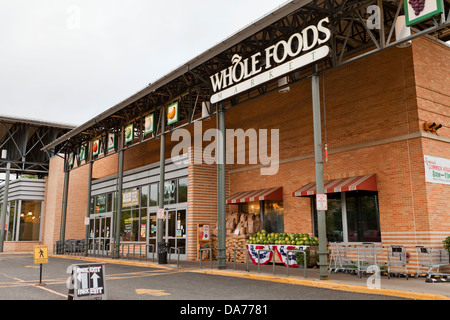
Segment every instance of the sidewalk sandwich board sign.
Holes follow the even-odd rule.
[[[67,273],[71,274],[68,280],[68,287],[69,289],[68,300],[87,300],[91,299],[102,300],[107,300],[106,290],[105,273],[105,263],[93,263],[89,264],[75,264],[68,267]]]

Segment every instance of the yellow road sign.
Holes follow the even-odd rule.
[[[38,246],[34,246],[34,264],[39,264],[48,263],[48,246],[46,245],[36,245]]]

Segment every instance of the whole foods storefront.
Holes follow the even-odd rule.
[[[118,228],[120,241],[126,254],[147,252],[148,258],[153,257],[153,252],[157,245],[157,239],[156,234],[157,230],[156,217],[159,206],[159,199],[158,195],[159,189],[158,183],[159,164],[155,164],[124,172],[125,183],[122,193],[122,208],[119,222],[117,219],[117,195],[116,188],[117,180],[114,175],[93,181],[92,186],[92,193],[90,209],[89,238],[89,251],[94,254],[111,255],[116,236],[116,222],[121,226]],[[175,251],[180,253],[180,259],[186,259],[187,223],[187,199],[188,187],[187,168],[168,163],[166,167],[167,173],[170,178],[164,182],[164,205],[165,209],[164,232],[163,238]]]
[[[318,7],[328,5],[315,1],[298,1],[289,3],[205,53],[66,135],[65,153],[79,155],[81,150],[92,152],[69,169],[71,175],[80,176],[86,166],[94,165],[90,211],[96,241],[95,215],[105,222],[115,193],[119,195],[111,223],[113,242],[153,244],[164,241],[186,253],[186,259],[197,259],[200,245],[211,245],[222,269],[229,258],[227,240],[242,246],[258,228],[271,233],[307,234],[318,238],[320,255],[326,261],[328,241],[362,242],[369,241],[381,244],[437,245],[449,230],[445,201],[438,195],[448,193],[448,184],[425,181],[424,160],[428,155],[448,159],[448,120],[439,106],[447,106],[448,81],[441,81],[432,67],[447,68],[449,48],[438,41],[417,35],[393,40],[394,27],[403,2],[386,5],[385,29],[369,31],[359,17],[370,3],[360,3],[355,7],[343,1],[343,7],[326,8],[335,13],[329,15]],[[140,172],[152,164],[156,167],[151,181],[133,182],[126,174],[130,171]],[[431,38],[448,34],[447,25],[423,24]],[[179,155],[186,155],[182,174],[172,177],[166,163],[179,163]],[[427,131],[423,124],[425,120],[442,122],[439,133]],[[200,228],[212,231],[211,243],[199,243]],[[433,201],[440,209],[440,214],[434,216],[424,204]],[[368,37],[361,40],[351,31],[355,23]],[[321,275],[325,279],[326,262],[321,261]],[[186,179],[189,181],[186,195],[181,191]],[[112,184],[108,186],[103,181],[111,177]],[[411,41],[410,46],[396,47]],[[386,129],[386,123],[395,124]],[[74,215],[83,216],[82,210]]]

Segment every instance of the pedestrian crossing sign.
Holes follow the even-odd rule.
[[[46,245],[36,245],[38,246],[34,246],[34,264],[41,264],[48,263],[48,246]]]

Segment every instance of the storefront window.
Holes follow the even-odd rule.
[[[21,206],[19,236],[19,241],[38,241],[39,239],[40,224],[41,214],[41,201],[22,201]]]
[[[344,241],[343,234],[342,213],[342,209],[341,196],[338,192],[333,194],[328,194],[328,209],[325,213],[326,221],[326,234],[328,242],[340,242]],[[317,216],[315,213],[315,225],[317,228]],[[313,201],[314,209],[315,212],[315,201]]]
[[[263,224],[263,229],[270,233],[273,232],[281,233],[284,232],[284,212],[283,201],[267,201],[258,201],[242,203],[239,206],[239,211],[242,213],[251,214],[255,215],[255,214],[259,215]]]
[[[178,203],[187,202],[188,190],[188,179],[187,177],[178,180]]]
[[[7,234],[6,241],[14,241],[14,234],[15,234],[14,230],[16,219],[16,213],[17,211],[16,206],[18,201],[12,201],[11,203],[10,201],[9,214],[9,222],[7,222]]]
[[[140,219],[139,223],[140,227],[140,236],[139,241],[146,241],[147,239],[147,210],[145,209],[141,209],[140,212]]]
[[[177,203],[177,180],[171,180],[169,181],[165,181],[164,186],[164,204],[172,204]]]
[[[377,192],[354,191],[354,192],[337,193],[328,194],[328,209],[326,212],[326,221],[327,239],[331,242],[381,242],[381,234],[380,230]],[[318,236],[317,212],[315,206],[315,197],[312,197],[312,206],[314,214],[314,227],[315,235]],[[341,200],[345,197],[345,203]],[[344,221],[348,222],[344,226]]]
[[[156,213],[150,212],[150,221],[148,221],[147,214],[148,207],[153,211],[158,204],[159,183],[152,184],[132,189],[124,190],[124,194],[128,192],[127,199],[123,204],[127,204],[127,207],[123,206],[121,216],[120,233],[121,241],[138,241],[146,242],[148,237],[152,238],[156,237]],[[187,202],[187,191],[188,177],[179,179],[165,181],[164,204],[175,204],[181,202]],[[186,214],[177,216],[178,220],[175,220],[175,216],[170,221],[172,222],[170,237],[178,237],[181,231],[181,237],[186,236],[186,229],[185,224]],[[139,200],[136,200],[137,205],[134,205],[135,191],[139,191]]]
[[[105,195],[101,195],[97,196],[96,200],[95,213],[102,213],[106,212],[106,193]]]
[[[141,207],[147,207],[147,204],[149,192],[149,186],[144,186],[142,187],[141,188],[141,196],[140,194]]]
[[[269,233],[273,232],[280,233],[284,232],[284,214],[283,201],[264,201],[264,208],[263,223],[264,229]]]
[[[158,206],[158,183],[155,183],[150,185],[150,198],[149,205],[150,207],[154,206]]]
[[[91,202],[90,213],[93,214],[109,212],[113,212],[113,193],[109,193],[105,194],[92,197],[91,198]]]
[[[348,237],[349,241],[362,242],[381,242],[381,237],[379,220],[377,199],[376,195],[365,194],[359,195],[355,193],[349,192],[347,196],[347,215]]]

